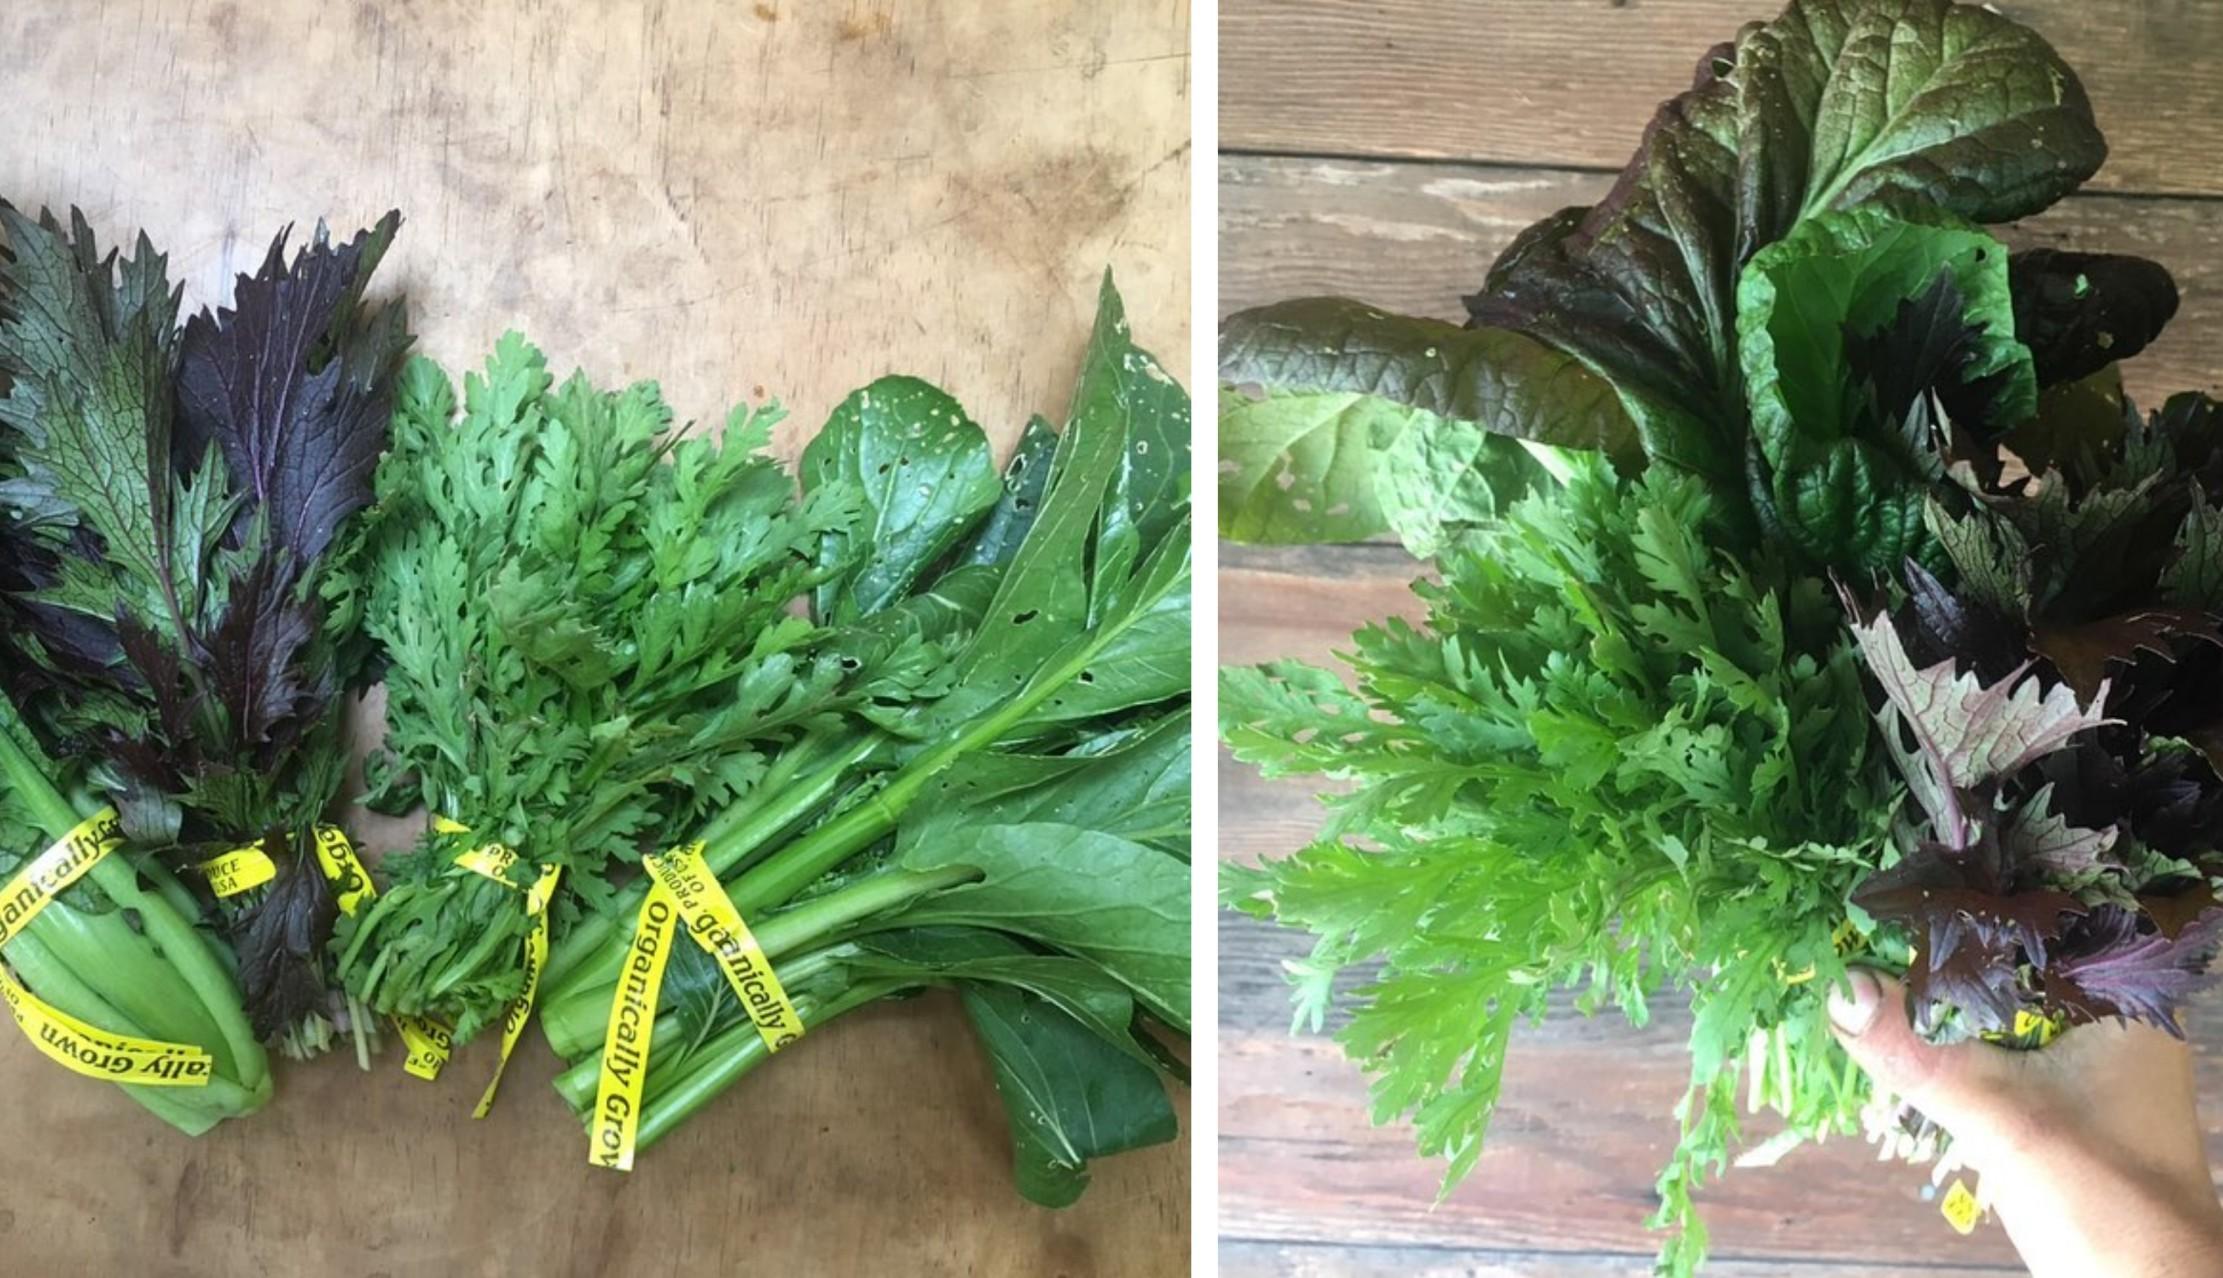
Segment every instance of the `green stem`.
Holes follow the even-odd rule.
[[[1048,678],[1039,674],[1020,695],[958,735],[924,751],[899,770],[886,787],[869,799],[793,842],[744,874],[729,886],[729,896],[744,916],[785,903],[815,880],[886,835],[935,778],[963,756],[994,743],[1037,709],[1058,688],[1079,675],[1102,644],[1094,644]]]
[[[159,895],[142,891],[135,871],[128,862],[111,856],[95,866],[89,875],[121,907],[135,912],[148,936],[194,992],[217,1034],[204,1044],[215,1059],[216,1070],[255,1090],[268,1079],[267,1058],[249,1023],[235,985],[190,923],[183,919]]]
[[[112,855],[98,861],[86,875],[121,909],[135,912],[146,937],[189,988],[198,1010],[168,999],[160,1014],[145,1017],[150,1024],[169,1022],[182,1014],[191,1025],[207,1020],[209,1032],[188,1039],[209,1049],[217,1071],[235,1079],[251,1091],[261,1091],[268,1076],[264,1054],[248,1023],[234,984],[190,922],[180,916],[160,893],[141,889],[136,868],[126,859]],[[79,814],[10,732],[0,728],[0,776],[50,837],[60,839],[80,822]],[[113,963],[120,955],[112,952],[101,957]]]
[[[778,967],[780,960],[820,944],[860,921],[889,912],[909,902],[979,878],[977,870],[959,866],[925,871],[884,870],[863,877],[836,890],[753,924],[751,930],[784,982],[800,982],[805,976],[799,965]],[[567,1060],[597,1051],[605,1034],[616,980],[605,985],[579,988],[543,1006],[540,1020],[550,1047]]]
[[[346,1002],[349,1018],[351,1036],[359,1069],[366,1072],[370,1071],[372,1050],[370,1013],[360,1000],[351,995],[346,995]]]
[[[198,925],[204,914],[200,904],[185,885],[157,856],[138,856],[133,859],[140,874],[153,884],[156,891],[184,918]]]
[[[599,1085],[602,1046],[599,1042],[583,1053],[556,1078],[555,1089],[575,1111],[584,1116],[594,1099]],[[854,951],[849,946],[832,946],[795,957],[780,973],[786,981],[800,988],[837,966]],[[653,1070],[646,1083],[647,1095],[654,1096],[662,1085],[688,1072],[700,1054],[691,1051],[681,1056],[677,1065],[672,1065],[673,1049],[667,1046],[661,1057],[670,1073],[668,1077]],[[651,1042],[673,1043],[690,1030],[680,1012],[663,1012],[653,1022]]]
[[[394,903],[401,895],[400,884],[372,899],[370,908],[355,926],[348,945],[339,958],[338,969],[343,972],[353,970],[360,952],[388,913],[394,908]],[[366,981],[358,992],[367,1000],[373,998],[370,983]]]
[[[752,1024],[740,1024],[709,1041],[697,1050],[704,1063],[686,1078],[674,1084],[645,1109],[636,1140],[636,1150],[646,1150],[717,1095],[770,1058],[770,1052]],[[821,1003],[814,1000],[797,1010],[807,1030],[812,1030],[856,1008],[907,988],[911,983],[892,979],[860,983]]]
[[[1097,633],[1055,669],[1038,669],[1017,695],[985,717],[914,757],[876,794],[789,843],[727,884],[728,896],[744,918],[778,908],[823,875],[887,835],[940,773],[969,753],[990,746],[1021,724],[1053,695],[1081,675],[1121,631],[1116,628]],[[621,910],[597,931],[600,951],[588,966],[567,969],[566,997],[576,997],[580,989],[614,982],[624,957],[614,931],[618,921],[631,915]],[[543,1027],[553,1025],[544,1013]],[[724,876],[715,860],[711,867]]]
[[[949,866],[925,871],[891,869],[879,871],[770,917],[753,929],[768,957],[776,958],[822,942],[855,923],[944,890],[979,880],[980,871],[968,866]]]
[[[31,991],[52,1007],[106,1032],[137,1038],[159,1038],[157,1034],[113,1006],[79,978],[76,971],[53,951],[41,934],[41,926],[56,907],[52,906],[27,928],[7,941],[6,956]],[[133,1098],[166,1121],[193,1135],[199,1135],[224,1117],[245,1114],[260,1106],[261,1100],[227,1079],[215,1078],[205,1088],[175,1089],[118,1084]]]
[[[820,751],[799,747],[789,750],[752,792],[751,802],[731,806],[702,830],[706,865],[720,877],[785,831],[821,809],[849,777],[850,771],[881,746],[883,738],[876,732],[842,747],[820,762]],[[551,1002],[580,988],[601,987],[614,982],[623,963],[621,929],[634,919],[646,891],[646,880],[637,880],[618,894],[610,908],[575,925],[554,947],[547,972]],[[818,764],[806,779],[796,780],[810,762]]]

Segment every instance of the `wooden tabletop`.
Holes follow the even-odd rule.
[[[1228,311],[1290,296],[1331,292],[1452,320],[1511,235],[1543,215],[1602,195],[1658,102],[1685,87],[1700,52],[1781,6],[1770,0],[1223,0],[1221,7],[1220,305]],[[1609,1016],[1587,1021],[1564,1007],[1514,1044],[1488,1150],[1469,1182],[1437,1206],[1439,1168],[1414,1155],[1409,1130],[1367,1126],[1363,1076],[1326,1038],[1291,1038],[1281,962],[1306,952],[1303,939],[1224,913],[1221,920],[1221,1258],[1228,1278],[1269,1274],[1577,1278],[1645,1274],[1658,1240],[1643,1229],[1657,1170],[1675,1141],[1670,1113],[1687,1077],[1687,1015],[1663,1015],[1641,1032]],[[2085,80],[2114,154],[2090,190],[2009,232],[2016,241],[2142,252],[2175,271],[2184,305],[2167,335],[2126,370],[2134,395],[2223,388],[2223,114],[2223,6],[2167,0],[2095,5],[2076,0],[2003,0],[1994,6],[2048,35]],[[1772,1171],[1738,1171],[1702,1193],[1723,1278],[1806,1272],[1886,1278],[1941,1272],[2021,1272],[1996,1226],[1958,1240],[1908,1168],[1881,1166],[1858,1140],[1797,1152]],[[1406,586],[1421,568],[1392,545],[1270,550],[1221,546],[1221,657],[1235,663],[1287,656],[1326,661],[1361,621],[1421,611]],[[1233,860],[1293,851],[1319,824],[1302,784],[1269,785],[1222,756],[1220,848]],[[2195,1020],[2210,1148],[2223,1161],[2223,1003]]]
[[[111,242],[148,227],[192,305],[219,302],[285,223],[351,230],[394,206],[408,218],[379,280],[408,294],[420,349],[451,365],[478,362],[505,327],[524,328],[560,371],[581,364],[600,381],[656,377],[683,416],[714,422],[739,398],[779,397],[794,412],[778,441],[791,456],[845,392],[885,372],[917,373],[944,385],[1005,444],[1032,410],[1062,415],[1106,263],[1116,269],[1137,337],[1188,379],[1188,5],[995,0],[926,4],[612,0],[572,6],[505,0],[11,0],[0,12],[0,196],[25,207],[78,205]],[[955,1006],[932,998],[852,1016],[724,1097],[624,1176],[587,1167],[585,1135],[548,1087],[555,1060],[528,1034],[490,1119],[468,1118],[491,1064],[491,1043],[474,1044],[435,1086],[404,1077],[394,1048],[367,1078],[347,1059],[281,1069],[274,1105],[195,1141],[169,1131],[111,1089],[61,1072],[10,1034],[0,1040],[0,1087],[13,1116],[0,1150],[0,1269],[10,1274],[630,1275],[655,1273],[1157,1275],[1187,1272],[1187,1142],[1106,1161],[1079,1206],[1057,1213],[1025,1205],[1012,1189],[1001,1105]]]

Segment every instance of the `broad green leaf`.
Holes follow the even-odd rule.
[[[1376,494],[1382,451],[1409,429],[1434,428],[1441,420],[1390,400],[1356,392],[1311,393],[1270,388],[1256,395],[1222,387],[1218,422],[1220,536],[1254,545],[1360,542],[1387,530],[1389,524]]]
[[[1004,568],[981,625],[957,660],[960,687],[916,723],[919,731],[1031,731],[1034,726],[1144,703],[1185,692],[1189,563],[1186,480],[1152,482],[1150,468],[1133,465],[1135,445],[1164,437],[1181,416],[1132,343],[1108,277],[1096,327],[1074,394],[1072,414],[1052,456],[1050,476],[1033,524]],[[1147,498],[1146,509],[1130,504],[1137,496]]]
[[[2037,34],[1988,9],[1936,0],[1794,0],[1777,19],[1750,25],[1730,44],[1703,54],[1693,88],[1664,104],[1614,189],[1594,208],[1566,210],[1530,228],[1502,255],[1468,309],[1476,325],[1517,330],[1568,353],[1620,391],[1652,460],[1705,475],[1726,492],[1740,484],[1743,410],[1735,328],[1739,269],[1757,252],[1821,214],[1876,204],[1925,205],[1977,222],[2007,221],[2035,213],[2067,194],[2097,169],[2106,151],[2076,75]]]
[[[1922,511],[1929,484],[1943,472],[1929,437],[1910,432],[1905,414],[1926,414],[1927,395],[1952,399],[1971,388],[1985,417],[1963,426],[2011,426],[2031,416],[2037,396],[2028,351],[2015,340],[2005,247],[1981,229],[1939,213],[1904,219],[1875,207],[1815,217],[1754,257],[1739,286],[1738,339],[1751,413],[1754,489],[1772,520],[1812,560],[1840,570],[1889,570],[1925,545]],[[1898,327],[1903,344],[1888,346],[1888,366],[1864,375],[1854,366],[1853,343]],[[1886,379],[1907,379],[1906,392],[1890,397],[1877,387]]]
[[[1444,511],[1475,506],[1475,482],[1465,476],[1470,465],[1487,469],[1504,456],[1481,441],[1484,433],[1570,448],[1595,449],[1631,464],[1641,458],[1635,424],[1612,386],[1569,357],[1525,335],[1498,329],[1464,329],[1438,321],[1399,317],[1343,299],[1312,298],[1241,312],[1222,324],[1219,373],[1229,414],[1222,422],[1222,533],[1236,539],[1275,542],[1357,540],[1394,525],[1429,541]]]
[[[1188,508],[1191,476],[1192,409],[1188,391],[1169,375],[1154,355],[1133,343],[1121,300],[1107,269],[1100,288],[1098,313],[1082,374],[1081,395],[1092,397],[1098,384],[1109,388],[1126,423],[1126,444],[1108,494],[1100,542],[1109,544],[1132,538],[1138,558],[1165,540]]]
[[[905,925],[943,924],[991,928],[1016,934],[1091,960],[1131,988],[1155,1014],[1185,1032],[1189,1017],[1189,868],[1186,862],[1134,841],[1062,823],[1034,823],[954,827],[929,840],[916,838],[897,850],[896,861],[910,871],[970,865],[983,873],[980,882],[941,892],[905,909],[898,918]]]
[[[1043,1206],[1068,1206],[1086,1189],[1089,1159],[1172,1140],[1178,1127],[1175,1113],[1154,1070],[1131,1059],[1052,1004],[1019,990],[987,984],[966,984],[960,994],[995,1072],[999,1097],[1003,1098],[1014,1146],[1017,1182],[1024,1197]]]
[[[806,490],[832,482],[845,483],[864,493],[868,518],[858,527],[828,533],[823,561],[854,564],[841,579],[821,585],[814,598],[816,616],[836,625],[875,612],[899,599],[995,505],[1002,492],[986,437],[953,398],[930,384],[911,377],[884,377],[846,397],[802,455],[802,474]]]
[[[843,961],[845,966],[862,977],[897,977],[945,985],[974,984],[999,985],[1025,991],[1055,1006],[1108,1044],[1144,1066],[1154,1066],[1154,1060],[1136,1041],[1134,1000],[1126,987],[1087,961],[1066,956],[1038,953],[1002,934],[968,928],[915,928],[873,934],[855,943],[860,953]]]
[[[1361,541],[1393,528],[1415,556],[1430,556],[1450,531],[1484,517],[1539,478],[1541,470],[1519,440],[1375,396],[1356,393],[1268,393],[1258,397],[1224,387],[1221,393],[1220,535],[1253,544],[1301,544]]]
[[[1109,747],[1049,755],[989,751],[969,756],[935,779],[898,832],[899,841],[939,843],[964,826],[1051,822],[1097,829],[1186,858],[1190,842],[1190,716],[1185,709],[1163,716],[1142,730],[1113,733]]]
[[[1057,444],[1057,433],[1047,420],[1037,415],[1029,420],[1002,476],[1003,494],[958,557],[964,565],[990,565],[1003,563],[1024,540],[1032,525],[1049,478],[1051,459]]]
[[[1378,467],[1377,485],[1385,517],[1408,551],[1417,557],[1432,557],[1461,531],[1486,521],[1507,503],[1550,479],[1534,450],[1551,451],[1549,447],[1496,434],[1465,421],[1441,420],[1402,433],[1385,451]]]
[[[1739,41],[1738,68],[1746,111],[1768,130],[1757,158],[1783,168],[1766,189],[1773,196],[1797,189],[1800,218],[1890,197],[1914,197],[1979,222],[2007,221],[2035,212],[2076,188],[2106,155],[2080,81],[2039,34],[1987,8],[1936,0],[1799,0],[1779,18]]]

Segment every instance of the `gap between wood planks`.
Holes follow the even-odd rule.
[[[1220,10],[1220,138],[1232,150],[1484,160],[1617,171],[1633,150],[1643,123],[1663,100],[1687,88],[1702,53],[1752,20],[1772,19],[1785,8],[1782,0],[1679,0],[1664,4],[1606,0],[1382,0],[1361,7],[1342,0],[1225,0]],[[1997,0],[1994,7],[2045,37],[2080,77],[2115,154],[2094,180],[2094,190],[2223,196],[2223,170],[2204,159],[2223,151],[2223,78],[2213,75],[2212,56],[2223,44],[2223,5],[2176,3],[2093,4],[2088,0]]]
[[[1223,1278],[1252,1278],[1265,1275],[1338,1275],[1342,1278],[1595,1278],[1637,1278],[1651,1274],[1651,1253],[1588,1250],[1550,1251],[1433,1245],[1360,1243],[1346,1244],[1291,1243],[1280,1239],[1237,1237],[1222,1233],[1219,1251]],[[2020,1265],[1913,1262],[1877,1266],[1831,1258],[1752,1256],[1709,1261],[1708,1278],[1757,1278],[1761,1275],[1818,1271],[1846,1278],[1910,1278],[1915,1275],[1962,1274],[2024,1274]]]

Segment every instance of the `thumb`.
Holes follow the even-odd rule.
[[[1846,988],[1832,989],[1827,1008],[1838,1040],[1884,1091],[1898,1094],[1958,1134],[1979,1125],[2012,1080],[2016,1055],[1985,1042],[1966,1042],[1945,1047],[1927,1043],[1916,1034],[1905,1012],[1905,993],[1899,981],[1858,968],[1848,970]]]

